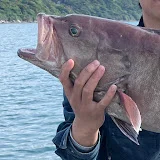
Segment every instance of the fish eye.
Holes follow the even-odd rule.
[[[80,33],[80,28],[76,26],[70,26],[69,32],[71,36],[76,37],[78,37]]]
[[[70,29],[70,30],[72,34],[73,35],[77,35],[78,31],[78,29],[73,27],[71,28]]]

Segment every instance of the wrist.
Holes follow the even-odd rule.
[[[77,143],[83,146],[88,147],[94,146],[97,142],[98,141],[98,137],[99,129],[95,130],[90,129],[88,125],[87,127],[86,124],[84,122],[80,121],[75,118],[74,122],[73,120],[72,128],[71,133],[72,131],[72,136]]]

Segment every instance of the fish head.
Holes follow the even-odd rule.
[[[73,59],[75,63],[75,72],[78,74],[82,68],[83,68],[90,62],[96,59],[96,55],[97,45],[99,41],[99,35],[95,32],[94,27],[93,21],[91,21],[91,17],[82,15],[68,15],[63,17],[61,16],[48,15],[42,14],[38,14],[37,18],[38,24],[38,41],[36,49],[18,49],[18,55],[22,58],[43,69],[47,71],[56,77],[58,77],[60,73],[60,70],[64,62],[65,62],[69,59]]]
[[[56,77],[58,77],[60,72],[61,63],[63,63],[63,52],[62,48],[61,43],[58,43],[58,38],[54,28],[54,26],[49,19],[49,17],[44,14],[38,14],[37,18],[38,26],[38,32],[37,45],[36,49],[28,49],[30,48],[24,49],[19,49],[18,52],[18,56],[23,59],[47,71]]]

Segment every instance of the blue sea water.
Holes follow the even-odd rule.
[[[17,55],[17,50],[20,48],[35,48],[37,40],[37,23],[27,23],[25,24],[0,24],[0,160],[22,160],[26,159],[33,160],[60,160],[60,158],[54,153],[55,147],[52,142],[52,140],[55,135],[58,124],[63,121],[62,94],[62,87],[59,81],[45,71],[21,59]],[[136,22],[129,22],[135,25],[138,23]]]

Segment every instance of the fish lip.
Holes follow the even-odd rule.
[[[50,20],[49,15],[43,14],[45,13],[41,13],[37,15],[38,29],[38,39],[37,46],[39,45],[43,46],[43,45],[45,42],[47,38],[48,34],[50,34],[50,30],[49,30],[51,23],[50,25]]]
[[[44,61],[48,61],[51,56],[51,49],[53,52],[52,54],[55,55],[55,47],[56,49],[55,44],[56,44],[55,41],[55,32],[53,21],[54,20],[50,19],[50,16],[48,15],[42,14],[38,14],[37,18],[38,24],[38,37],[37,48],[37,52],[36,56],[39,60]],[[51,46],[52,42],[53,44],[51,48]]]
[[[17,52],[17,53],[19,57],[28,61],[37,61],[38,60],[35,55],[36,55],[36,49],[19,49]]]
[[[44,38],[45,34],[44,36],[44,16],[46,15],[41,13],[37,15],[38,29],[38,34],[37,47],[40,43],[41,45]]]

